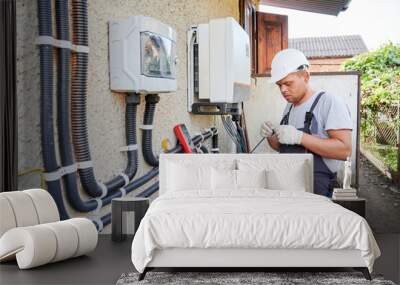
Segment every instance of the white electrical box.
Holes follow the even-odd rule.
[[[176,80],[176,31],[169,26],[153,18],[144,16],[133,16],[123,20],[111,20],[109,23],[109,53],[110,75],[110,86],[112,90],[122,92],[155,93],[159,93],[176,91],[177,87]]]
[[[249,37],[247,33],[237,22],[233,17],[217,19],[210,20],[209,24],[202,24],[193,27],[188,33],[188,75],[189,81],[188,95],[189,111],[191,111],[191,106],[197,99],[201,101],[208,101],[211,103],[238,103],[246,100],[250,97],[251,75],[251,61]]]

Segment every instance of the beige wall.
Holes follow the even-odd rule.
[[[173,27],[177,32],[177,49],[178,61],[177,72],[178,90],[174,93],[161,95],[161,100],[157,108],[155,118],[154,141],[153,145],[155,152],[159,153],[161,149],[160,143],[163,138],[168,138],[174,146],[175,140],[172,129],[177,123],[185,123],[193,134],[204,128],[211,127],[215,118],[207,116],[194,116],[188,114],[186,104],[187,77],[186,72],[187,57],[186,52],[186,32],[191,25],[206,22],[211,18],[231,16],[238,19],[239,15],[238,6],[238,0],[145,0],[89,0],[89,42],[90,48],[87,105],[89,139],[96,177],[103,182],[108,180],[125,168],[126,160],[124,153],[119,152],[119,148],[125,144],[124,116],[125,110],[124,96],[112,93],[109,89],[108,64],[108,31],[107,23],[110,19],[121,18],[139,14],[154,17]],[[39,61],[38,50],[34,43],[38,33],[37,28],[36,1],[30,0],[17,0],[17,70],[19,157],[19,172],[29,169],[42,166],[40,139],[40,109]],[[19,189],[26,189],[40,186],[40,176],[36,173],[19,177]],[[143,160],[140,152],[138,177],[150,169]],[[144,107],[144,99],[138,111],[138,125],[142,124]],[[80,215],[74,211],[68,206],[71,215]],[[101,213],[107,213],[110,207],[105,207]],[[138,142],[142,141],[139,130],[138,135]]]

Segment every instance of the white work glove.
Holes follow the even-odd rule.
[[[304,132],[300,131],[293,126],[289,125],[281,125],[276,128],[276,135],[278,139],[278,141],[282,144],[294,145],[295,144],[301,144],[301,141],[303,133]]]
[[[274,133],[275,126],[271,123],[272,122],[267,121],[261,124],[260,134],[261,136],[266,138],[271,137]]]

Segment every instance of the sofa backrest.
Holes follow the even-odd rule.
[[[59,221],[60,219],[57,207],[51,195],[46,190],[40,189],[28,189],[30,190],[5,192],[0,193],[0,238],[7,230],[17,227],[33,226],[34,225]]]
[[[304,176],[299,183],[298,188],[313,193],[313,158],[312,154],[160,154],[159,163],[159,179],[160,187],[159,191],[160,195],[167,192],[169,187],[173,182],[171,179],[176,179],[175,173],[171,173],[175,167],[170,167],[177,164],[187,167],[202,167],[207,166],[225,169],[255,170],[260,169],[272,170],[284,174],[283,176],[287,181],[298,180],[292,170],[297,166],[302,168],[302,176]]]

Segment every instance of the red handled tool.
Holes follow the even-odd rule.
[[[185,125],[186,124],[178,124],[180,125],[176,125],[173,130],[180,144],[182,145],[184,153],[193,153],[194,145],[192,141],[189,133]]]

